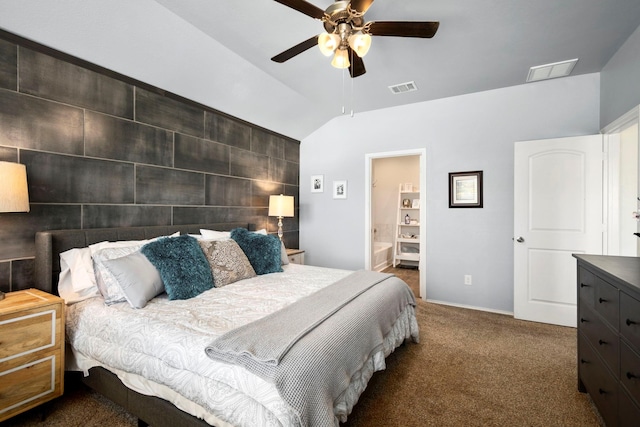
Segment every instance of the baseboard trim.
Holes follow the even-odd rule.
[[[474,310],[494,313],[498,314],[507,315],[513,317],[513,312],[506,311],[500,310],[488,309],[488,308],[459,304],[442,301],[435,300],[431,299],[426,299],[427,302],[436,304],[449,306],[461,308]]]

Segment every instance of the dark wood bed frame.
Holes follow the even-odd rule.
[[[218,223],[163,226],[151,226],[73,230],[54,230],[38,232],[35,237],[35,287],[58,296],[58,279],[60,271],[59,254],[69,249],[86,247],[92,244],[104,241],[139,240],[172,234],[178,231],[182,234],[199,234],[200,228],[227,231],[240,227],[253,229],[251,224],[238,222],[231,223]],[[206,422],[180,410],[170,402],[160,398],[141,394],[126,387],[115,374],[101,367],[89,369],[89,376],[82,378],[82,382],[122,407],[137,418],[139,426],[167,427],[198,426],[210,426]]]

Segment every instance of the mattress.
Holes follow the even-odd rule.
[[[214,361],[206,356],[204,349],[213,340],[228,331],[261,318],[349,275],[350,271],[292,264],[283,265],[284,272],[261,275],[207,291],[191,299],[169,301],[165,293],[151,300],[144,309],[134,309],[126,302],[106,306],[100,296],[67,306],[66,330],[76,368],[85,372],[95,366],[102,366],[117,374],[124,384],[138,392],[163,398],[171,402],[179,408],[216,426],[296,426],[298,420],[293,410],[279,395],[274,386],[239,366]],[[335,421],[345,420],[374,371],[384,369],[384,358],[407,338],[418,339],[418,327],[411,305],[402,314],[385,340],[384,351],[372,355],[352,381],[342,401],[334,402]]]

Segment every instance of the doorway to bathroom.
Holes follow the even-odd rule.
[[[365,202],[365,268],[378,271],[394,271],[394,251],[398,250],[396,242],[400,231],[399,215],[406,215],[407,211],[401,211],[403,198],[399,191],[410,186],[415,193],[411,201],[419,205],[421,209],[415,209],[412,214],[418,226],[414,228],[416,243],[409,249],[415,252],[418,261],[396,266],[407,269],[398,276],[413,275],[417,280],[412,281],[419,285],[413,290],[417,297],[426,298],[425,246],[426,236],[425,228],[426,222],[426,149],[411,150],[370,154],[366,154],[365,176],[366,187]]]

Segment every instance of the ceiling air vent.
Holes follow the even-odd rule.
[[[526,82],[532,82],[549,79],[569,76],[578,60],[578,58],[570,60],[548,64],[532,67],[530,69],[527,77]]]
[[[411,81],[411,82],[402,83],[397,85],[389,86],[389,88],[393,94],[398,94],[415,91],[417,90],[417,85],[416,87],[415,82]]]

